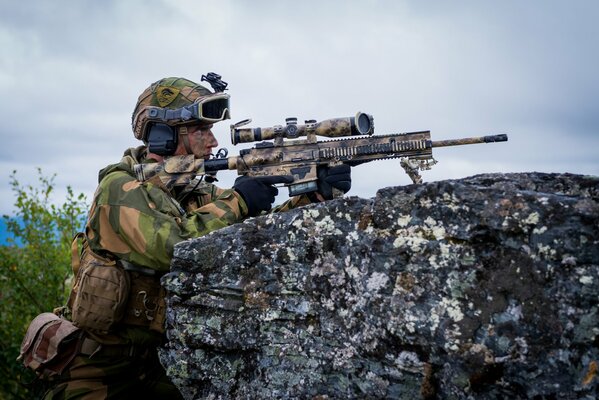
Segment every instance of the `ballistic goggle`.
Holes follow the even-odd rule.
[[[230,118],[229,107],[229,95],[224,93],[218,93],[198,98],[195,102],[190,105],[175,109],[169,109],[150,106],[146,107],[146,114],[149,119],[164,122],[168,124],[176,124],[189,122],[192,120],[198,120],[212,123],[224,120]]]

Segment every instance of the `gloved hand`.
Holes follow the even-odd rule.
[[[325,200],[329,200],[333,199],[333,188],[337,189],[347,194],[351,187],[351,166],[344,164],[332,167],[322,166],[318,167],[317,173],[318,179],[318,192],[322,195]]]
[[[269,211],[278,193],[278,189],[272,185],[279,183],[290,183],[294,180],[292,176],[264,176],[258,177],[242,176],[237,178],[232,188],[241,195],[245,202],[248,208],[248,216],[255,216],[259,214],[263,211]]]

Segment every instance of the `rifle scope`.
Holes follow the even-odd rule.
[[[313,120],[305,121],[304,125],[297,125],[297,118],[286,118],[286,126],[276,125],[272,127],[262,128],[241,128],[241,126],[248,124],[252,120],[245,120],[231,126],[231,138],[232,144],[245,143],[281,138],[295,139],[301,136],[306,136],[312,133],[316,135],[327,137],[338,137],[362,135],[372,135],[374,132],[373,116],[365,113],[359,112],[354,117],[336,118],[324,120],[320,122]]]

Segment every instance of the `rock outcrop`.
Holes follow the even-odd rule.
[[[415,399],[422,398],[461,399],[596,398],[599,380],[599,178],[578,175],[529,173],[525,174],[487,174],[464,179],[381,189],[373,200],[350,197],[249,220],[177,246],[171,272],[162,281],[168,290],[167,343],[160,355],[167,372],[186,398],[296,398],[300,399],[373,398]]]

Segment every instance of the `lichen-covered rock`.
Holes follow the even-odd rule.
[[[374,199],[344,198],[283,213],[253,219],[177,246],[171,272],[162,281],[168,290],[167,343],[160,357],[171,378],[187,398],[296,398],[300,399],[371,398],[415,399],[420,398],[464,399],[595,398],[599,385],[599,178],[575,175],[530,173],[481,175],[465,179],[382,189]]]

